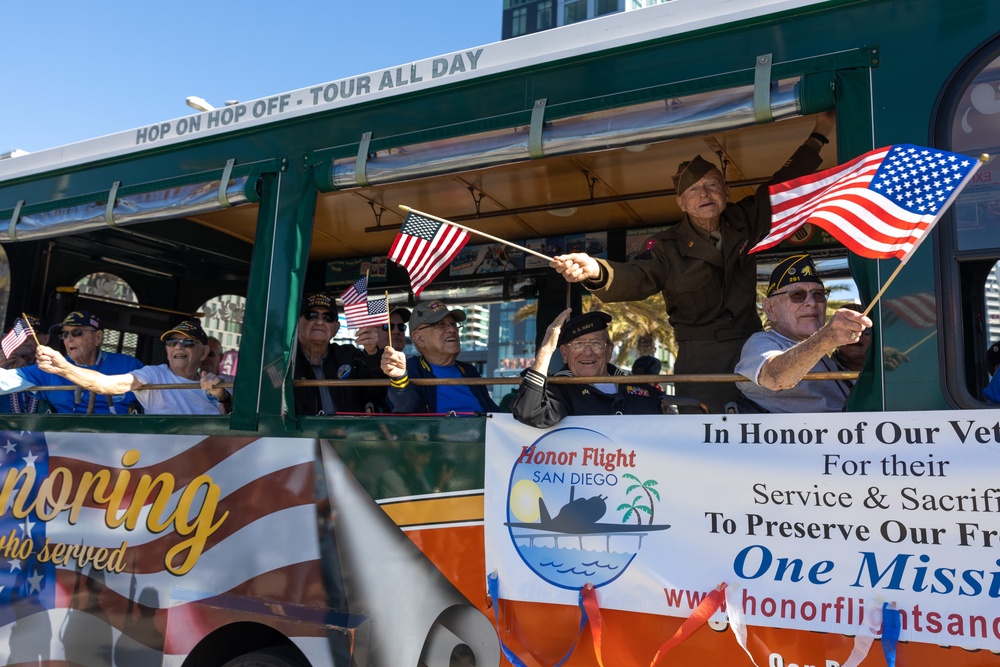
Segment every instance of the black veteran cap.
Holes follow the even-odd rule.
[[[607,330],[607,325],[613,320],[612,316],[604,312],[598,311],[592,311],[572,318],[563,324],[558,342],[560,346],[584,335],[599,331]]]
[[[334,313],[338,313],[338,308],[334,297],[325,293],[314,293],[308,295],[303,298],[301,312],[304,314],[314,308],[326,308]]]
[[[62,327],[91,327],[96,330],[101,330],[102,326],[99,318],[94,314],[87,310],[77,310],[68,314],[61,323],[58,323],[51,326],[49,332],[51,334],[58,334]]]
[[[179,334],[185,337],[207,345],[208,337],[198,321],[192,320],[187,320],[181,322],[171,329],[165,332],[161,336],[161,341],[165,340],[172,334]]]
[[[994,369],[1000,364],[1000,341],[995,341],[987,350],[986,355],[987,367],[992,375]]]
[[[30,328],[35,332],[41,332],[42,328],[42,323],[41,319],[37,316],[33,314],[29,313],[24,313],[24,317],[17,318],[24,320],[26,317],[26,321]]]
[[[389,312],[390,316],[393,314],[399,314],[405,324],[410,321],[411,317],[411,311],[404,307],[393,307]]]
[[[823,284],[809,254],[799,254],[787,257],[775,267],[771,274],[766,294],[769,298],[777,290],[785,286],[800,282],[809,282]]]
[[[713,170],[718,170],[718,168],[698,155],[693,159],[679,164],[676,174],[672,176],[677,196],[681,195],[685,190],[697,182],[706,175]]]

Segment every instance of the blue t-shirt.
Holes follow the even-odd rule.
[[[55,413],[86,413],[90,398],[90,392],[80,389],[76,391],[63,390],[34,392],[38,398],[50,402]],[[96,365],[82,367],[97,371],[105,375],[116,375],[125,374],[142,367],[142,363],[132,356],[101,351]],[[72,382],[60,376],[42,371],[35,364],[11,371],[23,378],[27,386],[72,386]],[[100,394],[96,397],[94,405],[94,414],[127,414],[129,405],[137,400],[132,392],[113,397],[113,410],[106,397]]]
[[[437,412],[442,413],[454,412],[459,413],[478,413],[484,411],[479,402],[472,393],[468,386],[460,385],[439,385],[437,389]],[[441,366],[430,364],[434,376],[438,378],[461,378],[465,377],[456,365],[446,366]]]
[[[983,396],[986,401],[994,403],[1000,403],[1000,368],[998,372],[994,374],[988,386],[983,391]]]

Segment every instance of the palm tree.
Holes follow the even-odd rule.
[[[626,489],[626,494],[630,494],[633,490],[640,489],[646,493],[649,501],[649,525],[653,525],[654,514],[655,510],[653,496],[658,502],[661,498],[658,492],[654,487],[659,483],[652,479],[642,482],[636,476],[627,473],[622,475],[623,479],[627,479],[636,482]]]
[[[623,503],[618,506],[618,511],[626,510],[621,522],[626,523],[634,512],[637,525],[641,525],[641,517],[639,513],[641,511],[651,514],[651,509],[644,505],[639,505],[635,504],[643,499],[643,495],[636,495],[633,499],[631,504],[627,503]]]

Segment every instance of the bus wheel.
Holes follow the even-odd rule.
[[[310,667],[291,652],[281,647],[267,649],[257,650],[237,657],[226,663],[222,667]]]

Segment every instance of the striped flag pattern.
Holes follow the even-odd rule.
[[[937,318],[935,297],[931,294],[923,292],[886,300],[885,305],[887,309],[886,323],[891,324],[897,321],[902,321],[916,329],[929,329],[937,326]]]
[[[12,353],[26,340],[29,334],[30,328],[23,318],[17,318],[14,325],[10,331],[5,335],[0,343],[4,356],[9,358]]]
[[[975,173],[981,164],[977,159],[951,152],[906,144],[899,144],[871,151],[839,166],[769,187],[772,215],[772,231],[749,252],[755,252],[773,247],[790,236],[807,222],[825,229],[856,254],[873,259],[897,258],[904,261]]]
[[[351,329],[380,325],[388,322],[387,316],[388,306],[386,297],[368,301],[367,282],[367,276],[361,278],[353,284],[341,295],[341,299],[344,304],[344,311],[347,327]]]
[[[418,297],[423,290],[454,258],[461,250],[468,240],[469,234],[462,228],[418,215],[410,211],[404,221],[402,227],[391,248],[388,257],[408,270],[414,296]]]
[[[330,603],[320,583],[323,579],[316,526],[314,441],[294,439],[111,434],[0,432],[0,457],[4,472],[32,467],[37,471],[32,493],[57,469],[74,488],[87,476],[110,475],[109,490],[125,475],[123,511],[130,505],[142,478],[168,481],[166,506],[158,507],[148,498],[133,529],[107,526],[107,509],[86,493],[78,519],[70,524],[68,509],[43,522],[32,511],[25,519],[15,519],[9,506],[0,520],[3,536],[32,541],[31,554],[0,549],[0,664],[64,664],[123,666],[146,664],[179,664],[205,635],[236,620],[231,602],[265,590],[287,595],[292,611],[299,605],[322,607]],[[192,569],[181,577],[166,569],[171,551],[184,537],[171,528],[154,533],[146,521],[166,520],[189,484],[198,484],[205,474],[219,486],[220,494],[212,519],[220,525],[208,538]],[[330,650],[324,624],[296,622],[292,617],[282,630],[301,646],[311,645],[319,655]],[[123,551],[122,570],[87,562],[85,554],[101,548]],[[123,457],[130,448],[142,452],[136,465],[122,466]],[[188,556],[182,549],[173,556],[174,567]],[[73,554],[67,561],[53,562],[57,553]],[[54,552],[58,544],[70,552]],[[331,658],[322,664],[340,664]]]

